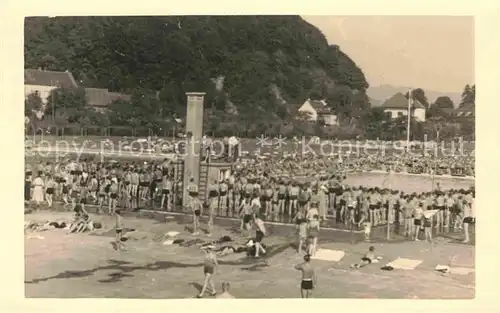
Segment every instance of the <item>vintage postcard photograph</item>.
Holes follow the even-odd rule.
[[[25,291],[27,297],[212,298],[473,298],[475,282],[475,134],[474,17],[418,16],[254,16],[82,16],[26,17],[24,30],[25,146]]]
[[[24,189],[20,192],[21,177],[13,188],[24,195],[24,298],[29,299],[203,299],[311,299],[429,299],[468,300],[476,299],[477,233],[488,222],[485,214],[476,217],[476,173],[481,176],[476,156],[476,140],[481,141],[476,115],[476,80],[480,91],[485,88],[477,77],[477,19],[471,15],[295,14],[262,14],[247,15],[165,14],[112,15],[55,14],[24,15],[23,26],[23,70],[24,122]],[[482,207],[495,204],[484,199],[478,202]],[[493,152],[482,164],[496,160]],[[14,207],[22,206],[20,196]]]

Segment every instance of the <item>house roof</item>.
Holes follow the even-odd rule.
[[[24,85],[56,86],[66,88],[77,88],[78,85],[72,74],[68,72],[49,71],[34,69],[25,69]]]
[[[407,109],[408,107],[408,99],[402,93],[398,92],[388,99],[381,106],[387,109]],[[414,108],[425,108],[418,100],[414,99],[413,104]]]
[[[324,115],[333,114],[333,113],[330,107],[324,107],[322,108],[321,108],[317,110],[317,114],[322,114]]]
[[[466,103],[462,103],[456,111],[459,112],[459,111],[464,112],[475,112],[475,103],[471,102],[464,102]]]
[[[474,117],[475,115],[473,111],[460,111],[456,112],[456,117]]]
[[[310,99],[308,100],[311,106],[317,111],[321,110],[322,109],[326,106],[326,103],[324,101],[320,100],[310,100]]]
[[[122,100],[129,101],[132,96],[128,95],[115,92],[110,92],[106,89],[94,88],[85,88],[85,94],[88,105],[93,106],[99,107],[103,107],[108,105],[112,102],[116,100]]]

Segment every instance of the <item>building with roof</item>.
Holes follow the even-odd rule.
[[[49,71],[38,69],[24,69],[24,77],[25,97],[33,93],[37,93],[45,104],[47,103],[47,99],[53,89],[60,88],[78,88],[78,85],[72,74],[68,71],[63,72],[53,71]]]
[[[120,93],[116,92],[110,92],[106,89],[96,88],[85,88],[85,95],[87,104],[95,110],[99,112],[103,112],[107,110],[109,104],[115,101],[119,100],[130,101],[131,97],[130,95]]]
[[[408,115],[408,99],[401,93],[396,93],[382,104],[385,112],[390,115],[391,118],[395,118]],[[416,120],[420,122],[425,122],[426,116],[426,109],[424,105],[414,98],[412,102],[413,115]]]
[[[454,117],[460,119],[475,119],[475,103],[473,102],[465,102],[460,105],[455,111]]]
[[[308,99],[299,107],[298,112],[307,113],[309,117],[309,121],[313,122],[317,122],[322,121],[326,125],[337,125],[337,116],[332,112],[330,107],[328,107],[326,101],[322,100],[314,100]]]

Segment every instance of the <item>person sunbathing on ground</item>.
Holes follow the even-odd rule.
[[[69,229],[68,234],[73,233],[78,233],[83,232],[87,230],[92,231],[94,227],[89,215],[82,205],[78,202],[74,205],[75,218]]]
[[[361,259],[361,262],[359,263],[353,264],[352,263],[351,268],[360,268],[372,263],[376,263],[381,259],[383,259],[379,256],[376,256],[375,251],[375,247],[370,245],[369,250]]]
[[[226,245],[216,249],[215,252],[217,256],[225,256],[230,254],[239,253],[246,251],[247,251],[247,247],[243,246],[230,245]]]
[[[33,232],[39,232],[49,230],[55,228],[49,221],[45,221],[41,222],[29,222],[27,226],[25,222],[25,230],[28,229],[32,231]]]

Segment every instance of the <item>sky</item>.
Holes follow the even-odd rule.
[[[474,18],[467,16],[302,16],[305,20],[319,28],[326,37],[330,44],[337,44],[364,72],[370,86],[386,85],[428,89],[443,92],[461,92],[466,84],[474,84]]]

